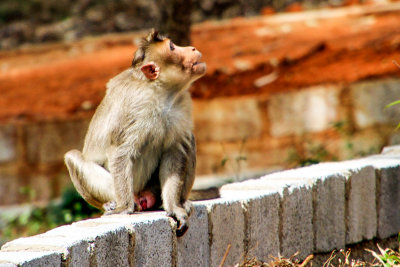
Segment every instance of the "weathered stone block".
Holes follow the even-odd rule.
[[[37,124],[29,124],[25,125],[24,130],[26,134],[27,156],[28,161],[32,163],[53,163],[62,162],[65,153],[69,150],[74,148],[77,149],[82,149],[84,139],[88,125],[88,120],[76,120],[78,121],[57,122],[53,122]]]
[[[341,249],[345,247],[345,237],[346,233],[345,222],[345,177],[339,174],[333,174],[315,181],[313,192],[314,208],[314,238],[315,242],[314,247],[315,252],[329,252],[335,249]]]
[[[311,189],[305,186],[300,187],[288,187],[282,192],[281,211],[281,254],[285,257],[289,257],[293,255],[299,250],[299,257],[303,259],[307,257],[313,250],[313,229],[312,222],[313,216],[312,197],[312,193]]]
[[[347,225],[346,244],[350,244],[359,242],[365,239],[371,239],[376,237],[377,225],[376,193],[376,185],[375,172],[372,166],[368,166],[360,169],[350,169],[346,185],[347,215],[346,213]]]
[[[27,238],[21,238],[7,243],[2,247],[2,251],[20,251],[22,250],[30,252],[49,251],[57,252],[62,255],[63,261],[72,266],[85,266],[90,264],[98,266],[125,266],[129,265],[130,253],[130,235],[127,228],[123,225],[119,223],[103,223],[101,219],[83,221],[69,225],[56,228],[43,234]]]
[[[84,239],[89,241],[90,245],[91,260],[91,264],[97,266],[129,266],[129,263],[132,262],[133,252],[132,254],[133,246],[131,243],[131,234],[125,225],[118,223],[103,223],[101,219],[96,219],[94,220],[90,220],[74,223],[71,229],[74,231]]]
[[[22,185],[22,183],[21,179],[18,174],[6,173],[0,173],[0,194],[1,196],[0,201],[0,205],[7,205],[14,204],[20,202],[21,199],[19,190]]]
[[[117,215],[102,217],[101,222],[114,222],[123,224],[134,232],[134,247],[133,251],[134,257],[132,266],[174,266],[176,263],[176,236],[171,225],[172,219],[166,216],[164,212],[146,212],[132,215]]]
[[[252,137],[257,137],[261,134],[263,125],[262,116],[259,107],[257,99],[253,98],[228,98],[226,99],[217,99],[209,101],[194,101],[193,111],[195,127],[195,134],[198,141],[238,141]]]
[[[311,187],[312,195],[312,217],[314,241],[313,242],[313,250],[316,252],[324,252],[336,249],[344,248],[345,244],[345,176],[338,166],[327,164],[320,164],[307,167],[280,172],[265,176],[262,179],[270,185],[285,184],[299,187],[300,186]],[[310,212],[310,206],[307,211]]]
[[[50,252],[62,254],[63,259],[69,264],[73,266],[88,266],[90,263],[90,257],[89,250],[90,246],[87,241],[83,240],[79,237],[68,237],[50,236],[38,235],[33,237],[21,238],[17,239],[9,242],[2,246],[1,252],[22,252],[20,251],[29,252]]]
[[[255,256],[257,259],[267,261],[271,260],[270,256],[278,257],[280,252],[279,226],[280,224],[280,193],[285,186],[282,182],[272,185],[261,179],[253,179],[242,182],[229,184],[220,187],[221,198],[233,200],[240,200],[245,211],[246,231],[246,242],[247,250],[246,252],[249,257]]]
[[[208,207],[209,217],[210,241],[210,266],[219,266],[228,246],[231,245],[230,251],[225,263],[226,266],[231,266],[239,262],[241,257],[245,252],[244,242],[245,238],[245,222],[244,211],[240,201],[231,200],[217,199],[218,200],[204,201],[201,202]]]
[[[386,154],[373,156],[359,160],[360,161],[373,166],[376,172],[377,184],[377,205],[378,227],[378,237],[382,239],[387,238],[400,232],[400,215],[397,208],[400,206],[400,158],[388,158],[388,156],[400,156],[400,154],[396,154],[398,147],[393,147],[393,149],[386,148]]]
[[[0,251],[0,266],[3,267],[13,266],[28,267],[34,267],[38,266],[43,267],[58,267],[62,264],[61,260],[62,258],[61,253],[57,252],[50,251],[36,252],[28,251],[24,251],[6,252]]]
[[[331,123],[338,120],[339,87],[331,86],[318,86],[306,90],[290,93],[278,94],[271,97],[268,109],[268,114],[270,122],[270,132],[272,136],[277,137],[296,134],[300,134],[308,132],[319,132],[327,129],[331,127]]]
[[[192,266],[202,266],[206,267],[210,266],[210,252],[209,235],[208,212],[206,206],[196,202],[193,202],[194,209],[189,219],[189,228],[185,235],[177,239],[177,266],[183,266],[181,267]]]
[[[247,220],[247,231],[246,235],[247,239],[248,251],[248,256],[254,256],[258,259],[267,262],[271,260],[270,256],[278,257],[280,251],[279,228],[280,220],[279,222],[280,197],[278,193],[272,193],[268,194],[262,194],[251,198],[244,202]]]
[[[15,125],[0,125],[0,163],[3,162],[9,162],[15,160],[17,155],[17,130]]]
[[[397,165],[384,168],[378,170],[378,177],[379,181],[378,196],[378,237],[382,239],[400,233],[400,214],[398,211],[398,207],[400,207],[400,168],[398,164]]]
[[[371,126],[375,124],[393,123],[394,125],[397,123],[400,116],[400,106],[398,105],[385,109],[385,106],[397,99],[400,93],[400,79],[389,79],[383,80],[381,79],[376,81],[367,81],[353,84],[350,88],[351,96],[354,108],[354,115],[356,126],[359,128],[363,128]]]

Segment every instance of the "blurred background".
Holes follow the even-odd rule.
[[[105,92],[105,85],[109,79],[130,66],[133,54],[141,38],[153,27],[160,29],[180,45],[192,44],[201,51],[208,67],[206,76],[195,83],[190,90],[193,96],[195,131],[198,149],[196,188],[255,177],[265,173],[326,161],[344,160],[379,153],[384,146],[400,144],[400,133],[394,130],[400,121],[400,107],[384,107],[400,97],[400,2],[392,1],[323,0],[319,1],[267,0],[234,1],[230,0],[169,1],[141,0],[0,0],[0,244],[17,236],[34,234],[59,225],[99,214],[95,209],[85,204],[73,188],[63,162],[63,154],[73,148],[81,149],[89,121]]]

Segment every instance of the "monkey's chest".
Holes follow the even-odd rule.
[[[167,149],[172,146],[173,146],[190,136],[191,131],[192,127],[191,125],[191,121],[188,121],[185,117],[181,116],[175,116],[178,114],[175,114],[170,116],[166,116],[163,121],[163,127],[164,131],[163,136],[163,149]]]

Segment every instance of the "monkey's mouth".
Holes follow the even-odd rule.
[[[197,61],[193,63],[192,68],[192,72],[196,74],[204,74],[206,71],[206,64],[205,62]]]

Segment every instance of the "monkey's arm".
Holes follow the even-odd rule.
[[[168,215],[176,219],[178,223],[177,236],[182,236],[188,228],[188,217],[191,211],[191,202],[187,200],[193,184],[195,175],[196,155],[196,148],[193,134],[189,142],[182,142],[172,147],[167,151],[163,153],[160,165],[160,171],[159,176],[161,185],[162,193],[163,206]]]

